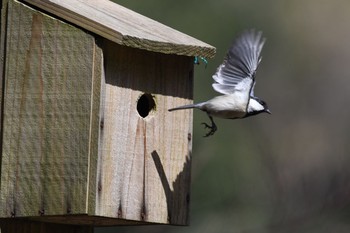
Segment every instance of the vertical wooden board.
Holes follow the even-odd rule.
[[[86,213],[86,206],[89,153],[91,97],[92,87],[94,38],[80,30],[60,21],[41,13],[15,1],[9,1],[6,46],[4,110],[3,144],[0,199],[0,217],[17,216],[54,215],[72,213]]]
[[[101,84],[102,77],[104,76],[103,69],[103,62],[102,49],[95,44],[93,54],[93,76],[92,85],[91,108],[90,127],[89,150],[89,155],[88,160],[89,167],[87,195],[87,201],[86,199],[87,207],[87,213],[94,216],[96,209],[96,202],[97,180],[97,173],[98,151],[98,147],[100,123]]]
[[[3,94],[2,96],[3,90],[4,67],[5,47],[6,28],[7,16],[7,0],[1,0],[0,3],[1,10],[0,25],[0,94],[1,92],[0,99],[0,106],[3,106]],[[2,120],[3,114],[0,114],[0,122],[2,122]],[[0,135],[2,135],[2,127],[0,124]],[[1,159],[0,161],[0,175],[1,173]],[[1,136],[0,137],[0,141],[2,141]],[[0,182],[0,186],[1,188],[1,184]],[[2,107],[1,110],[2,112]]]
[[[98,178],[97,215],[152,222],[178,224],[183,225],[188,223],[188,217],[190,182],[190,163],[192,124],[192,111],[184,111],[180,113],[169,113],[167,109],[182,104],[188,104],[192,102],[193,61],[191,57],[161,54],[123,47],[105,40],[103,47],[106,73],[102,88],[101,117],[101,123],[103,127],[100,132]],[[156,105],[154,110],[145,118],[141,117],[136,109],[138,101],[144,92],[152,95]]]

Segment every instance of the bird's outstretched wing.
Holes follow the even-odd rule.
[[[213,76],[214,81],[213,86],[214,90],[220,93],[225,94],[231,94],[238,91],[245,92],[249,92],[249,95],[253,96],[253,89],[255,82],[255,73],[259,63],[261,59],[260,54],[263,46],[265,42],[265,38],[262,38],[262,32],[257,32],[253,29],[244,32],[235,40],[229,49],[225,58],[222,64],[218,68],[216,72]]]

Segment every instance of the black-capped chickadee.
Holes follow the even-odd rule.
[[[262,38],[262,32],[257,32],[253,29],[244,32],[233,42],[223,62],[218,68],[216,72],[213,76],[214,82],[212,85],[214,90],[222,94],[207,101],[195,104],[186,105],[169,109],[169,111],[196,108],[206,112],[211,122],[211,125],[204,123],[205,127],[211,130],[204,136],[206,137],[214,134],[217,129],[212,117],[216,117],[230,119],[244,118],[265,112],[271,114],[265,102],[257,97],[254,96],[254,91],[256,71],[261,59],[260,54],[266,38]]]

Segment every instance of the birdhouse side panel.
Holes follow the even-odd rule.
[[[89,169],[89,153],[94,149],[89,147],[89,143],[92,139],[90,130],[91,114],[91,109],[93,105],[93,86],[95,42],[93,37],[74,27],[55,19],[15,1],[9,1],[6,45],[4,111],[1,172],[0,207],[0,217],[16,217],[86,213],[86,204]]]
[[[96,209],[96,215],[109,217],[148,222],[184,225],[188,223],[188,217],[190,186],[190,169],[192,137],[192,111],[184,111],[180,114],[169,113],[168,109],[176,105],[192,103],[193,79],[193,59],[189,57],[173,55],[167,55],[124,47],[105,40],[102,45],[104,56],[105,72],[105,79],[102,83],[101,126],[100,132],[98,172],[98,187]]]

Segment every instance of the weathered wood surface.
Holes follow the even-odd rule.
[[[190,56],[201,56],[210,58],[214,56],[215,52],[215,48],[207,44],[185,34],[164,25],[112,2],[108,0],[23,0],[73,23],[115,42],[119,44],[142,49],[169,54],[174,54]]]
[[[102,86],[101,123],[99,152],[98,181],[98,191],[96,211],[97,215],[153,222],[177,224],[188,224],[188,217],[190,189],[190,157],[192,141],[192,111],[169,113],[166,109],[183,104],[188,104],[192,102],[193,61],[190,57],[167,55],[129,48],[104,40],[103,46],[106,72]],[[155,109],[147,117],[143,118],[139,115],[136,108],[138,100],[143,93],[151,93],[156,103]]]
[[[6,30],[6,47],[3,122],[3,143],[1,163],[0,198],[0,217],[31,217],[36,216],[36,220],[84,224],[110,225],[119,224],[164,223],[188,225],[192,128],[192,111],[169,113],[168,108],[192,102],[193,84],[193,57],[169,55],[122,46],[97,36],[98,45],[93,36],[61,21],[34,10],[19,2],[11,0],[8,9],[8,19]],[[138,101],[145,92],[155,100],[155,107],[147,117],[141,117],[136,109]]]
[[[50,223],[46,223],[34,221],[31,221],[27,219],[0,219],[0,232],[3,233],[94,233],[93,227],[89,226],[67,225]]]
[[[4,77],[4,72],[5,52],[5,45],[7,17],[7,1],[9,0],[4,0],[0,1],[1,12],[0,23],[0,94],[0,102],[1,110],[2,112],[3,94],[2,96],[3,91]],[[0,114],[0,145],[1,147],[2,137],[2,126],[1,121],[2,123],[3,114]],[[0,173],[1,171],[1,159],[0,161]]]
[[[9,1],[6,43],[4,110],[3,137],[0,202],[0,217],[11,217],[87,213],[88,209],[94,210],[94,201],[88,208],[89,198],[95,196],[96,164],[96,158],[91,158],[92,153],[96,157],[97,151],[97,145],[98,116],[94,113],[99,111],[99,97],[101,70],[101,51],[96,47],[94,37],[72,26],[43,14],[15,1]]]

